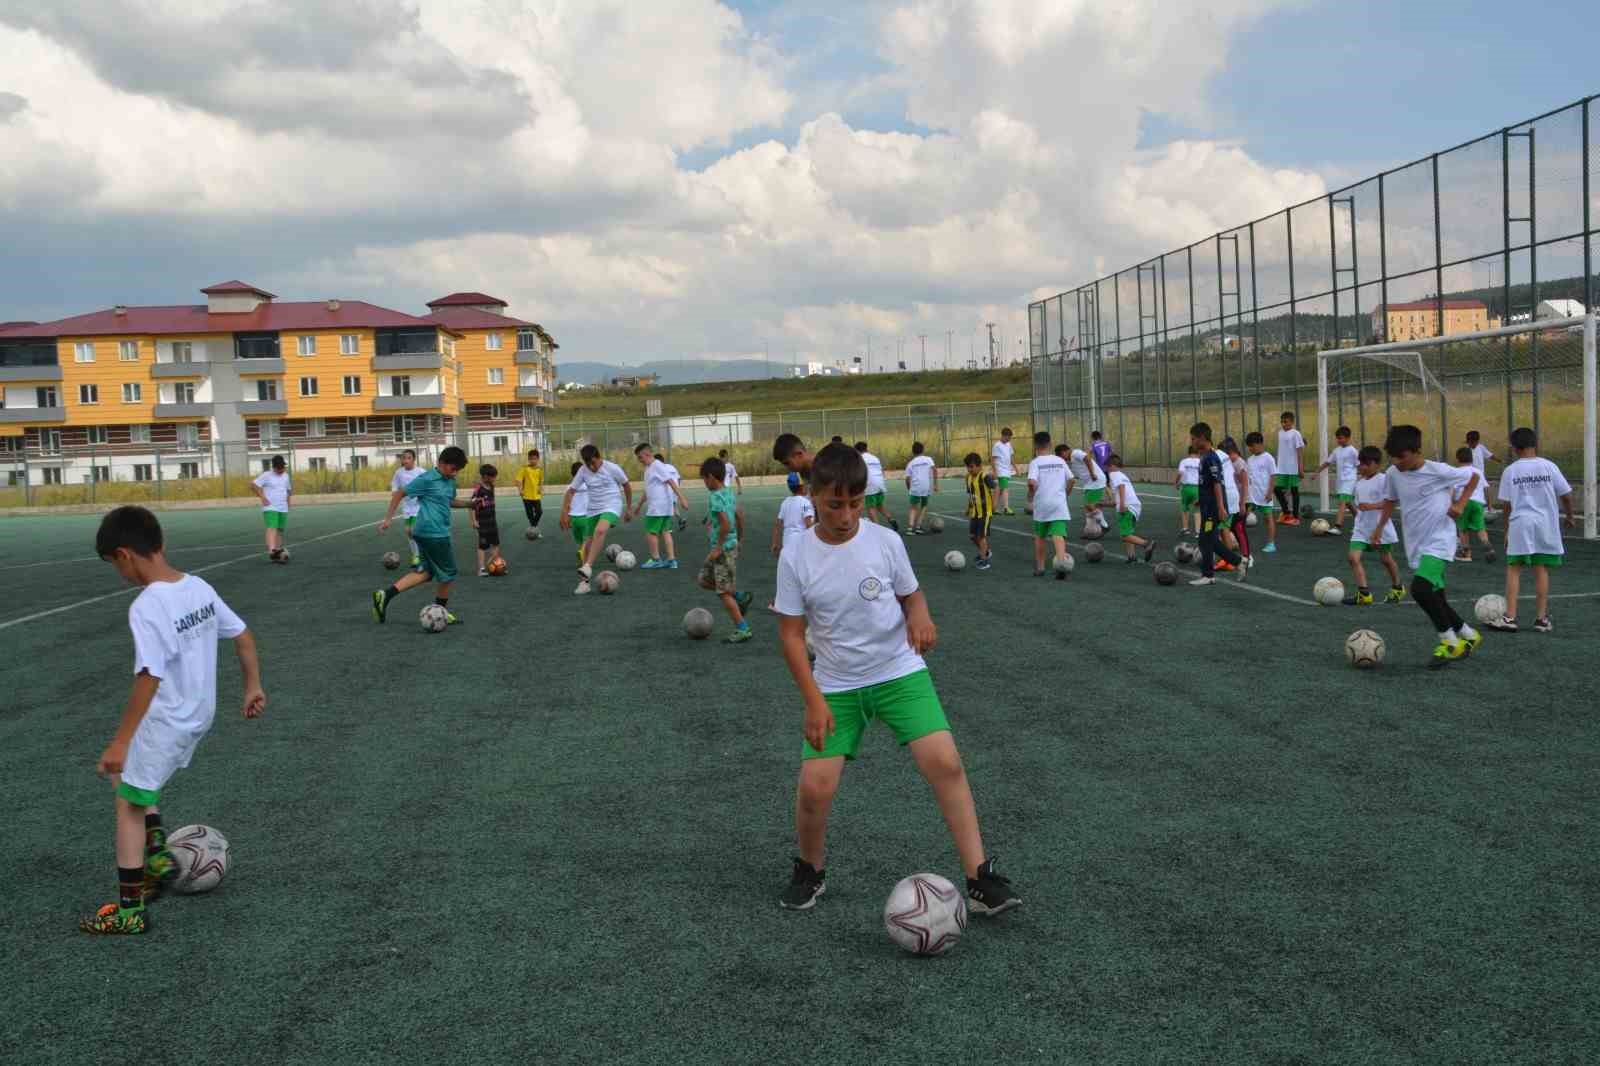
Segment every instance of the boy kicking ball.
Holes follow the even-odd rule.
[[[159,802],[162,789],[179,769],[185,768],[213,723],[216,705],[216,667],[218,639],[232,639],[243,676],[243,716],[258,717],[266,706],[253,635],[204,579],[175,570],[165,558],[163,533],[156,516],[142,507],[124,505],[106,514],[96,535],[96,554],[111,563],[122,578],[143,589],[127,613],[134,643],[135,677],[119,728],[97,761],[97,773],[112,780],[115,791],[118,898],[79,922],[82,932],[105,935],[139,935],[147,931],[146,903],[154,901],[177,874],[176,860],[166,847]]]
[[[1142,504],[1130,480],[1122,470],[1122,462],[1119,455],[1113,453],[1107,461],[1108,479],[1118,517],[1118,531],[1125,549],[1126,563],[1135,563],[1139,548],[1143,548],[1143,561],[1150,562],[1156,550],[1157,542],[1140,536],[1135,532],[1142,509]]]
[[[1363,562],[1364,553],[1375,553],[1389,576],[1390,586],[1384,603],[1400,603],[1406,596],[1392,552],[1398,539],[1393,523],[1382,518],[1387,488],[1387,476],[1380,468],[1382,453],[1377,447],[1368,445],[1359,451],[1352,497],[1354,520],[1347,559],[1357,589],[1343,600],[1345,606],[1370,605],[1374,602]]]
[[[577,568],[581,580],[574,590],[575,595],[589,594],[594,565],[602,555],[609,530],[628,518],[632,504],[632,493],[629,479],[620,466],[604,458],[596,446],[587,443],[580,450],[581,466],[576,473],[564,498],[560,524],[563,529],[573,528],[572,508],[578,493],[586,491],[589,531],[584,557]]]
[[[373,619],[380,624],[385,623],[388,606],[403,592],[432,580],[436,582],[435,604],[445,608],[449,625],[457,624],[459,619],[447,609],[451,588],[458,575],[451,536],[451,508],[469,509],[472,501],[456,499],[456,476],[467,462],[464,450],[451,445],[440,452],[435,468],[414,479],[403,489],[393,493],[385,516],[379,525],[379,533],[386,533],[398,508],[406,498],[418,499],[418,514],[411,533],[420,558],[419,565],[388,588],[374,591],[372,595]]]
[[[478,577],[488,576],[488,566],[500,557],[500,540],[497,522],[495,491],[495,481],[498,475],[497,468],[491,464],[482,464],[480,468],[480,480],[471,497],[471,524],[476,533],[477,545]]]
[[[1473,468],[1460,469],[1423,458],[1422,433],[1417,426],[1401,424],[1390,428],[1383,448],[1393,462],[1387,472],[1384,503],[1379,513],[1381,525],[1389,523],[1397,506],[1405,514],[1404,545],[1413,575],[1411,595],[1427,614],[1440,635],[1428,667],[1435,670],[1470,655],[1482,643],[1482,636],[1453,610],[1445,596],[1445,571],[1455,552],[1455,522],[1480,479]]]
[[[975,452],[969,452],[964,459],[966,474],[967,506],[966,512],[969,522],[969,536],[976,548],[976,570],[987,571],[993,566],[989,542],[989,530],[993,515],[1000,512],[996,509],[998,481],[995,475],[983,473],[981,456]],[[1006,433],[1009,440],[1009,429]]]
[[[1516,614],[1522,567],[1532,567],[1536,584],[1536,620],[1533,627],[1536,632],[1549,633],[1554,628],[1548,609],[1550,571],[1563,564],[1564,548],[1560,528],[1574,525],[1571,487],[1557,465],[1537,455],[1537,437],[1533,430],[1525,427],[1514,430],[1509,441],[1517,458],[1504,469],[1496,496],[1506,517],[1507,574],[1505,588],[1506,614],[1489,628],[1509,632],[1517,632]]]
[[[970,910],[981,915],[995,915],[1022,903],[1008,880],[995,871],[995,859],[986,855],[973,799],[962,761],[922,656],[935,645],[937,634],[902,541],[881,527],[861,521],[867,484],[866,464],[850,448],[831,445],[819,452],[811,468],[811,488],[818,515],[816,535],[800,539],[780,558],[777,603],[782,651],[804,703],[803,744],[795,811],[799,855],[779,903],[787,909],[808,910],[825,890],[825,840],[829,813],[847,761],[854,759],[870,719],[883,721],[910,752],[932,790],[958,850],[965,874]],[[816,654],[815,667],[809,663],[804,639],[809,628]]]
[[[737,503],[733,491],[725,485],[726,465],[722,459],[713,457],[703,461],[699,472],[708,491],[708,510],[705,522],[710,540],[710,549],[697,580],[701,587],[718,595],[735,628],[724,643],[735,644],[744,643],[753,638],[753,631],[745,613],[753,598],[752,593],[736,591],[736,573],[739,541]]]

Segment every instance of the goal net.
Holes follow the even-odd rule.
[[[1575,487],[1575,505],[1583,510],[1585,539],[1597,538],[1596,475],[1596,317],[1539,320],[1486,331],[1317,352],[1318,425],[1314,434],[1321,447],[1314,464],[1320,465],[1330,452],[1336,427],[1350,426],[1356,446],[1381,445],[1389,425],[1412,424],[1422,429],[1429,456],[1451,463],[1469,431],[1476,431],[1497,460],[1488,468],[1491,483],[1509,457],[1510,431],[1526,425],[1539,435],[1540,453],[1558,463]],[[1332,477],[1320,478],[1321,507],[1331,507]]]

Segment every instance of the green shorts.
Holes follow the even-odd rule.
[[[1250,510],[1259,514],[1263,514],[1270,515],[1278,510],[1276,504],[1271,502],[1265,503],[1255,503],[1253,502],[1249,504]]]
[[[866,495],[864,499],[864,507],[869,509],[874,508],[882,508],[885,504],[885,493],[880,492]]]
[[[1468,500],[1456,521],[1458,531],[1464,532],[1485,531],[1485,505],[1479,501]]]
[[[1118,512],[1118,523],[1119,535],[1126,537],[1134,535],[1139,518],[1130,511]]]
[[[273,510],[263,510],[263,516],[265,528],[282,530],[286,528],[288,516],[286,512]]]
[[[142,789],[120,780],[115,791],[116,795],[134,806],[146,807],[158,805],[160,796],[160,790]]]
[[[1084,490],[1084,495],[1085,503],[1089,505],[1097,505],[1104,499],[1105,488],[1090,488]]]
[[[1354,503],[1354,496],[1350,493],[1338,493],[1334,495],[1334,499],[1339,502],[1346,503]]]
[[[1068,533],[1066,520],[1053,520],[1043,522],[1037,521],[1033,523],[1035,537],[1042,538],[1059,536],[1065,537]]]
[[[593,535],[595,516],[571,516],[570,518],[572,537],[580,547]]]
[[[416,521],[416,517],[415,515],[409,516],[404,519],[404,524],[408,534],[413,528]]]
[[[1445,586],[1445,571],[1449,561],[1435,556],[1422,555],[1415,570],[1416,576],[1425,580],[1438,590],[1443,590]]]
[[[1537,553],[1525,555],[1511,555],[1506,557],[1507,565],[1553,567],[1560,567],[1564,558],[1560,555]]]
[[[921,496],[913,495],[909,497],[910,506],[915,507],[925,507],[929,505],[930,496]]]
[[[1180,504],[1183,511],[1187,512],[1193,509],[1199,500],[1199,485],[1184,484],[1180,486]]]
[[[600,520],[605,520],[608,524],[608,528],[614,528],[621,523],[620,516],[613,512],[604,512],[597,515],[593,515],[589,516],[591,524],[590,529],[593,534]]]
[[[666,516],[644,516],[644,529],[647,534],[662,534],[672,532],[673,518],[670,514]]]
[[[1275,485],[1280,488],[1299,488],[1301,481],[1301,476],[1297,474],[1277,474],[1275,477]]]
[[[899,743],[904,745],[934,733],[950,730],[928,670],[923,669],[893,680],[855,690],[823,694],[834,718],[834,732],[826,738],[824,749],[818,751],[803,741],[802,759],[843,757],[851,761],[855,758],[867,725],[874,718],[882,720],[890,729]]]
[[[454,582],[458,575],[451,539],[445,538],[433,538],[415,537],[419,559],[418,570],[430,575],[433,580],[442,583]]]
[[[1010,476],[1001,476],[997,478],[999,490],[1004,490],[1008,489],[1011,478]]]
[[[1395,546],[1393,543],[1373,544],[1353,539],[1350,543],[1350,550],[1356,553],[1373,552],[1383,555],[1391,555]]]

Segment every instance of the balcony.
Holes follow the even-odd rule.
[[[552,401],[552,395],[550,390],[535,386],[517,386],[516,395],[517,400],[529,401],[545,405],[549,405]]]
[[[286,360],[280,356],[270,358],[258,358],[236,359],[235,363],[238,372],[241,376],[260,375],[283,375],[286,371]]]
[[[441,370],[445,362],[443,356],[436,352],[430,353],[398,353],[373,356],[373,368],[378,371],[431,370]]]
[[[62,407],[19,407],[15,408],[0,408],[0,424],[33,423],[64,423],[66,419],[66,409]]]
[[[373,406],[375,411],[445,411],[445,396],[441,393],[420,393],[409,395],[381,395],[374,397]]]
[[[62,368],[57,364],[46,365],[0,366],[0,382],[58,382],[63,380]]]
[[[514,362],[518,365],[539,367],[546,362],[544,356],[538,350],[520,350],[515,353]]]
[[[237,411],[239,415],[245,417],[282,416],[287,414],[287,399],[263,399],[240,401],[237,405]]]
[[[164,403],[158,402],[154,407],[154,417],[158,419],[195,419],[212,417],[214,406],[211,402]]]
[[[151,377],[155,379],[175,379],[208,378],[211,373],[210,362],[159,362],[151,365]]]

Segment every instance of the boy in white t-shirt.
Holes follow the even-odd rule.
[[[866,441],[857,441],[854,448],[862,457],[868,471],[868,482],[865,499],[865,505],[868,518],[890,526],[894,531],[899,532],[899,525],[886,508],[886,485],[883,466],[881,460],[868,450]]]
[[[1198,536],[1199,524],[1198,502],[1199,503],[1200,460],[1197,454],[1197,448],[1191,444],[1184,459],[1177,464],[1177,475],[1173,484],[1180,492],[1180,536],[1191,536],[1190,521],[1191,513],[1195,518],[1195,535]]]
[[[560,524],[563,529],[573,528],[569,510],[577,492],[586,488],[590,525],[587,540],[586,554],[578,568],[580,582],[574,590],[575,595],[589,594],[594,564],[604,551],[607,532],[620,522],[626,521],[632,504],[631,483],[620,466],[604,458],[596,446],[588,443],[579,450],[583,465],[578,471],[564,498]]]
[[[1280,427],[1276,460],[1275,497],[1284,516],[1279,520],[1286,525],[1298,525],[1300,521],[1300,494],[1301,474],[1304,468],[1304,457],[1305,439],[1296,426],[1293,412],[1285,411],[1280,414]],[[1290,498],[1285,498],[1286,491]]]
[[[1028,468],[1028,502],[1032,509],[1034,533],[1034,577],[1046,574],[1044,559],[1047,544],[1053,546],[1054,572],[1059,580],[1066,578],[1066,536],[1070,513],[1067,494],[1070,477],[1069,464],[1059,455],[1051,453],[1051,434],[1045,430],[1034,433],[1035,455]]]
[[[1102,464],[1097,456],[1069,446],[1063,457],[1069,466],[1071,476],[1068,488],[1069,495],[1073,484],[1081,482],[1084,490],[1085,525],[1091,522],[1106,526],[1102,504],[1107,483]]]
[[[127,612],[135,650],[134,681],[118,730],[97,760],[97,773],[112,780],[115,791],[119,899],[80,921],[80,930],[94,934],[142,934],[149,928],[145,905],[158,897],[177,875],[177,861],[167,848],[159,804],[161,791],[177,771],[185,767],[213,723],[216,704],[217,640],[233,639],[243,678],[243,716],[256,718],[266,707],[254,638],[242,622],[204,579],[175,570],[165,558],[162,528],[152,512],[133,505],[109,511],[97,530],[95,549],[124,579],[143,589]]]
[[[1357,477],[1352,494],[1353,526],[1347,559],[1356,587],[1343,601],[1346,606],[1370,605],[1374,602],[1363,562],[1364,553],[1375,552],[1389,577],[1391,584],[1384,603],[1399,603],[1404,599],[1405,593],[1393,555],[1398,538],[1393,522],[1381,519],[1387,488],[1387,477],[1381,470],[1382,450],[1369,444],[1358,452]]]
[[[1109,457],[1107,466],[1109,486],[1118,517],[1118,531],[1125,550],[1126,563],[1135,563],[1139,548],[1143,548],[1143,558],[1146,563],[1150,562],[1156,550],[1157,541],[1139,536],[1135,531],[1142,511],[1142,504],[1131,481],[1121,469],[1122,463],[1119,455],[1114,454]]]
[[[810,469],[812,498],[818,514],[812,535],[800,537],[784,550],[779,561],[777,606],[782,652],[804,703],[803,745],[795,811],[799,853],[780,903],[785,909],[808,910],[825,890],[825,842],[828,817],[846,762],[855,758],[867,724],[880,719],[910,751],[934,795],[959,852],[966,879],[970,911],[993,916],[1022,902],[995,867],[995,859],[986,855],[968,779],[922,655],[934,646],[938,636],[901,539],[861,519],[868,478],[861,455],[842,445],[828,445],[817,454]],[[817,659],[809,663],[805,637],[809,628]]]
[[[253,480],[252,489],[261,502],[265,529],[265,541],[270,562],[284,562],[283,542],[292,492],[292,485],[283,455],[274,455],[270,461],[270,469],[264,471]]]
[[[1465,442],[1472,455],[1472,461],[1473,465],[1483,479],[1487,482],[1487,462],[1497,458],[1493,452],[1481,443],[1481,436],[1478,430],[1469,430],[1465,436]]]
[[[1225,503],[1229,511],[1223,538],[1225,545],[1240,554],[1246,567],[1252,565],[1247,519],[1247,507],[1249,499],[1249,479],[1248,468],[1237,442],[1230,436],[1222,441],[1219,449],[1223,455]]]
[[[1472,562],[1471,536],[1474,532],[1483,547],[1485,562],[1492,564],[1497,560],[1497,555],[1491,546],[1486,528],[1485,519],[1487,506],[1486,477],[1474,464],[1471,449],[1463,447],[1456,450],[1455,464],[1458,469],[1470,468],[1478,473],[1479,481],[1457,520],[1457,549],[1454,562]]]
[[[1348,426],[1340,426],[1336,431],[1336,445],[1316,471],[1320,475],[1332,469],[1334,476],[1334,488],[1333,497],[1338,503],[1336,515],[1329,532],[1333,534],[1341,534],[1347,506],[1353,509],[1354,491],[1357,479],[1358,451],[1352,444],[1352,432]]]
[[[586,558],[589,536],[593,526],[588,517],[588,487],[581,487],[572,493],[572,497],[568,511],[572,536],[577,547],[578,566],[582,566]],[[585,467],[582,462],[573,462],[569,472],[569,486],[574,486],[579,472]]]
[[[1506,613],[1489,628],[1510,632],[1517,631],[1516,614],[1522,566],[1533,567],[1536,585],[1536,620],[1533,628],[1538,632],[1552,632],[1553,626],[1548,607],[1550,570],[1563,564],[1564,546],[1560,529],[1574,525],[1571,486],[1555,463],[1537,456],[1537,437],[1533,430],[1525,427],[1514,430],[1509,441],[1517,459],[1505,467],[1496,495],[1505,514],[1507,566],[1505,591]]]
[[[401,453],[400,464],[392,477],[390,487],[391,493],[398,492],[403,493],[407,486],[425,472],[417,464],[415,450],[407,449]],[[401,512],[404,522],[411,555],[411,567],[416,568],[420,563],[419,548],[412,534],[420,505],[419,499],[407,496],[402,500]]]
[[[922,522],[926,515],[932,494],[937,491],[938,474],[934,460],[925,454],[925,448],[922,442],[916,440],[912,445],[912,457],[905,469],[905,481],[909,497],[908,530],[909,535],[920,535],[924,533]]]
[[[1013,431],[1008,427],[1003,427],[999,439],[993,446],[991,452],[992,473],[999,487],[994,514],[1014,515],[1009,499],[1009,482],[1015,474],[1014,461]]]
[[[790,494],[780,505],[773,529],[771,547],[774,558],[780,558],[783,550],[811,529],[816,519],[814,505],[799,474],[789,473],[786,483]],[[776,611],[775,601],[769,601],[768,610]]]
[[[1435,670],[1470,655],[1482,642],[1482,636],[1456,613],[1445,596],[1445,571],[1454,554],[1456,539],[1455,522],[1480,478],[1472,468],[1460,469],[1425,459],[1422,450],[1422,431],[1416,426],[1403,424],[1391,427],[1383,448],[1393,462],[1386,474],[1385,499],[1380,514],[1382,524],[1391,521],[1397,505],[1404,515],[1403,540],[1413,577],[1410,592],[1438,631],[1439,637],[1428,666]]]
[[[1266,542],[1261,550],[1268,554],[1276,553],[1276,507],[1273,501],[1274,480],[1276,476],[1277,464],[1271,454],[1265,451],[1263,435],[1255,430],[1246,435],[1246,446],[1248,457],[1245,462],[1249,484],[1249,510],[1264,521],[1267,527]]]
[[[675,467],[656,456],[648,443],[641,443],[633,450],[644,471],[644,489],[639,502],[633,509],[633,517],[638,517],[643,511],[645,536],[650,558],[640,566],[640,570],[678,569],[672,528],[674,523],[676,510],[679,505],[687,512],[690,506],[681,490],[679,473]],[[661,550],[664,545],[665,559]]]

